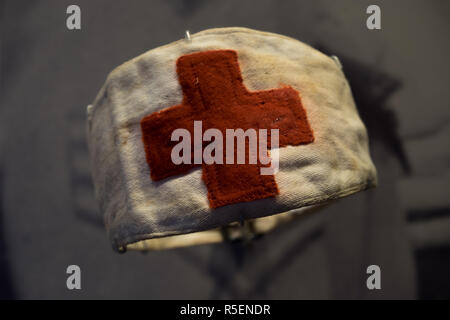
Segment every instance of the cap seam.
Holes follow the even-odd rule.
[[[194,228],[179,231],[181,230],[170,230],[161,232],[147,233],[125,237],[120,240],[116,239],[111,241],[116,251],[121,247],[129,245],[140,241],[166,237],[186,234],[210,230],[212,230],[220,226],[213,225],[198,229]],[[284,212],[288,212],[294,210],[307,206],[319,204],[339,198],[341,198],[357,192],[362,191],[375,186],[377,184],[372,181],[366,181],[366,182],[354,185],[350,187],[326,196],[321,195],[308,198],[301,201],[302,203],[294,208],[291,209]],[[284,211],[265,215],[266,216],[271,216],[283,213]],[[260,216],[257,218],[261,218],[265,216]],[[236,222],[234,221],[230,221],[229,223]]]

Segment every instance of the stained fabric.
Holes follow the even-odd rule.
[[[366,129],[358,114],[348,83],[341,69],[334,60],[300,41],[280,35],[243,28],[222,28],[207,30],[191,35],[191,41],[180,40],[149,51],[123,64],[110,73],[104,85],[88,110],[87,133],[95,190],[112,245],[117,250],[128,248],[164,249],[195,244],[223,241],[223,233],[220,228],[250,220],[255,234],[265,233],[305,211],[377,185],[376,170],[370,158]],[[254,201],[246,201],[242,195],[232,192],[267,185],[256,179],[257,166],[249,167],[250,173],[230,170],[225,165],[220,168],[220,186],[214,187],[208,179],[215,166],[173,166],[168,151],[174,144],[169,137],[173,129],[186,127],[192,133],[193,120],[204,120],[202,131],[212,127],[222,128],[280,128],[279,169],[273,176],[264,176],[270,188],[260,188]],[[315,140],[308,144],[301,133],[308,128],[301,120],[299,105],[304,109]],[[229,190],[232,198],[222,196]],[[152,157],[151,152],[160,153]]]

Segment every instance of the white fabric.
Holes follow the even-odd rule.
[[[136,241],[211,229],[237,221],[285,212],[339,198],[376,185],[376,171],[368,153],[368,140],[366,130],[358,114],[347,82],[342,71],[331,58],[296,40],[275,34],[240,28],[209,29],[191,36],[191,41],[181,40],[150,51],[116,68],[108,77],[105,84],[92,105],[88,109],[88,141],[92,162],[93,177],[98,200],[113,247],[118,249]],[[280,193],[277,197],[225,206],[215,209],[209,207],[206,188],[201,177],[201,167],[186,174],[156,182],[151,180],[141,137],[140,119],[154,112],[181,103],[182,95],[176,72],[176,61],[182,54],[215,49],[236,49],[245,85],[250,90],[262,90],[280,87],[286,83],[299,91],[309,122],[314,132],[315,142],[305,145],[280,148],[280,169],[275,177]]]

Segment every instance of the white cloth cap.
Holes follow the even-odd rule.
[[[88,128],[87,132],[95,190],[113,248],[120,251],[126,249],[161,249],[195,244],[219,242],[226,238],[223,227],[227,226],[227,233],[230,238],[239,238],[243,234],[237,223],[248,220],[254,233],[263,233],[303,211],[376,185],[376,171],[369,154],[367,132],[357,112],[348,83],[341,69],[334,60],[300,41],[285,36],[242,28],[222,28],[206,30],[192,35],[190,42],[184,39],[149,51],[120,66],[111,72],[93,104],[88,107]],[[186,174],[157,181],[151,180],[144,148],[140,123],[142,118],[155,112],[181,103],[183,96],[176,70],[176,61],[181,56],[196,52],[229,48],[237,52],[244,85],[251,91],[278,88],[282,85],[289,85],[300,93],[303,106],[314,134],[314,143],[280,148],[279,171],[275,176],[280,194],[270,198],[233,204],[213,209],[209,206],[206,187],[202,179],[202,168],[196,168]]]

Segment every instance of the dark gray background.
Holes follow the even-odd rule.
[[[358,298],[450,298],[450,235],[449,66],[450,46],[448,40],[450,1],[280,1],[276,0],[196,1],[17,1],[1,1],[0,216],[0,298],[55,298],[68,299],[91,298]],[[183,37],[187,28],[193,33],[209,27],[242,26],[291,36],[340,57],[351,84],[362,117],[368,127],[371,140],[371,152],[379,173],[379,188],[344,199],[317,214],[309,216],[249,244],[223,244],[141,254],[132,252],[120,256],[111,250],[94,200],[84,135],[85,108],[94,98],[109,72],[116,66],[148,50]],[[370,31],[365,27],[366,9],[369,4],[379,4],[382,10],[382,30]],[[371,264],[380,265],[382,273],[382,290],[369,292],[366,287],[366,267]],[[82,31],[66,30],[66,7],[77,3],[82,9]],[[66,290],[66,266],[78,264],[82,271],[82,291]]]

